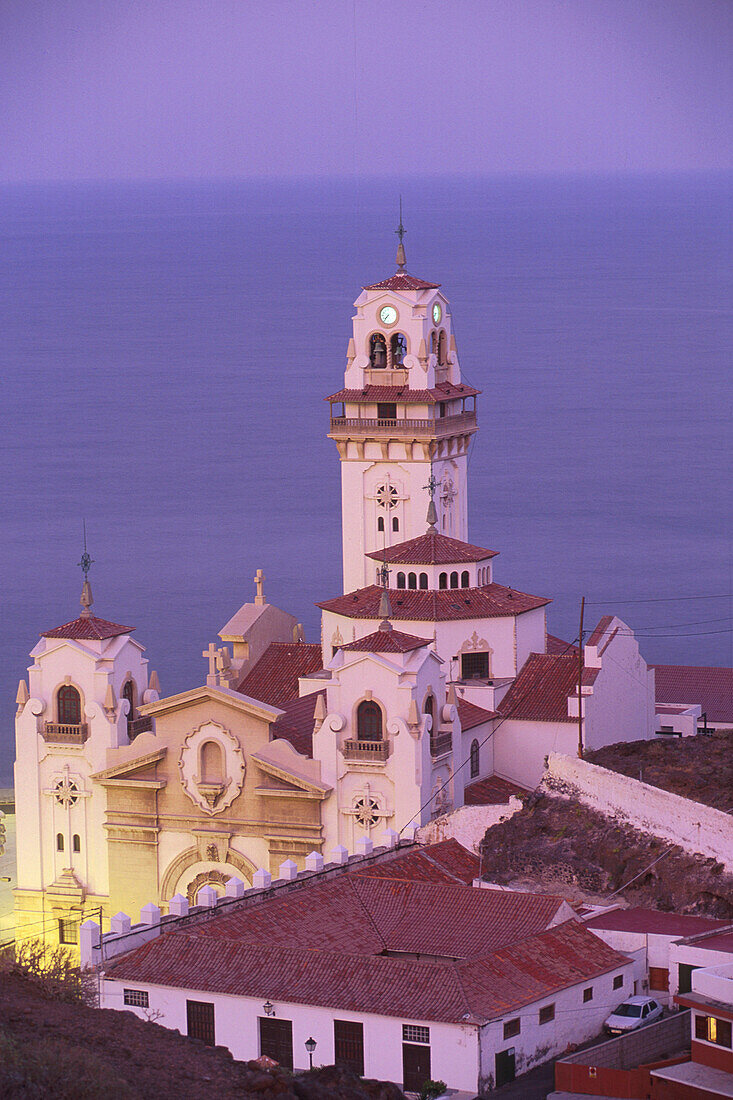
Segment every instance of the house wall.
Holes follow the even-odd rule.
[[[558,797],[575,798],[606,816],[619,816],[640,830],[670,841],[688,851],[713,858],[733,871],[733,819],[731,815],[590,763],[577,757],[550,752],[544,786],[548,792]]]
[[[577,721],[562,723],[507,719],[498,724],[494,737],[494,769],[497,774],[528,788],[535,788],[543,778],[546,758],[553,753],[577,753]]]
[[[599,656],[600,672],[594,683],[592,695],[585,701],[584,744],[589,751],[622,741],[646,740],[653,737],[655,726],[654,673],[640,656],[637,640],[619,620],[617,633]],[[586,650],[591,651],[595,648],[588,646]]]
[[[733,953],[706,947],[703,939],[698,945],[675,942],[671,943],[669,956],[670,984],[670,996],[679,993],[679,965],[685,965],[700,968],[720,967],[722,965],[733,963]],[[693,974],[693,986],[695,980]]]
[[[637,963],[634,974],[635,980],[645,983],[643,987],[639,984],[639,993],[647,992],[665,1006],[671,1006],[673,1002],[673,992],[649,988],[649,967],[670,971],[670,949],[678,937],[641,932],[623,931],[590,927],[588,930],[618,951],[629,955],[633,954]]]
[[[308,1068],[308,1059],[304,1044],[311,1035],[317,1043],[313,1064],[332,1064],[334,1059],[333,1020],[361,1021],[364,1026],[365,1077],[402,1083],[402,1023],[430,1027],[431,1077],[444,1080],[451,1088],[476,1092],[478,1072],[478,1036],[476,1025],[454,1025],[418,1019],[388,1017],[337,1010],[302,1004],[278,1002],[274,1005],[276,1018],[292,1020],[294,1064],[296,1069]],[[263,1003],[268,999],[266,991],[258,998],[213,994],[202,991],[176,989],[143,983],[130,983],[102,979],[100,989],[100,1007],[132,1011],[144,1019],[147,1013],[161,1013],[157,1020],[161,1025],[187,1034],[186,1000],[191,999],[215,1004],[215,1043],[228,1047],[235,1059],[246,1060],[260,1056],[258,1019],[263,1016]],[[123,1003],[123,988],[146,989],[149,994],[149,1010],[131,1008]]]
[[[508,804],[475,806],[463,806],[448,814],[440,815],[418,830],[416,837],[421,844],[432,844],[453,838],[471,851],[478,853],[480,844],[483,839],[487,829],[507,819],[523,807],[520,799],[511,797]]]

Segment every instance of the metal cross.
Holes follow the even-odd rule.
[[[94,564],[94,559],[92,559],[87,549],[86,532],[85,521],[83,521],[83,529],[84,547],[82,556],[80,561],[78,564],[82,570],[86,582],[92,564]]]
[[[400,244],[403,244],[403,239],[406,234],[406,231],[402,223],[402,196],[400,196],[399,211],[400,209],[400,218],[398,227],[396,231],[395,231],[399,238]]]
[[[385,556],[383,563],[378,572],[380,583],[384,589],[387,589],[389,580],[390,571],[387,565]]]
[[[433,499],[435,492],[438,487],[439,483],[435,477],[431,469],[430,476],[427,484],[423,488],[428,490],[431,500]]]

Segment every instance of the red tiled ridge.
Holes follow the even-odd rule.
[[[435,284],[413,276],[403,271],[399,271],[390,277],[377,283],[362,287],[366,290],[376,290],[380,289],[395,290],[410,290],[433,289],[439,288],[441,284]]]
[[[401,879],[416,882],[471,885],[480,872],[480,859],[453,838],[421,848],[414,848],[390,860],[371,863],[367,865],[358,865],[349,873],[364,877]]]
[[[412,564],[416,565],[473,563],[486,560],[497,556],[498,552],[474,545],[466,543],[433,530],[429,530],[425,534],[389,547],[382,551],[375,551],[367,554],[370,558],[395,564]]]
[[[547,605],[552,600],[527,594],[494,583],[478,588],[436,590],[390,590],[391,618],[397,620],[424,621],[428,622],[473,619],[510,617]],[[379,619],[379,605],[383,589],[379,586],[374,585],[316,604],[321,609],[357,619]]]
[[[578,646],[574,643],[569,643],[553,635],[548,633],[546,641],[546,653],[554,655],[558,655],[575,654],[576,658],[578,654]]]
[[[433,639],[421,638],[394,630],[383,630],[379,629],[363,638],[342,646],[342,650],[379,653],[380,652],[402,653],[411,651],[431,644]]]
[[[464,801],[466,805],[507,805],[511,797],[521,798],[528,793],[527,789],[521,787],[501,777],[493,775],[466,786],[464,794]]]
[[[531,653],[517,677],[497,708],[504,718],[525,719],[540,721],[568,722],[576,721],[568,716],[568,696],[577,695],[578,656]],[[583,685],[592,685],[600,670],[585,668],[583,672]]]
[[[298,697],[298,678],[317,671],[322,667],[322,652],[320,644],[303,642],[289,643],[274,642],[270,644],[252,668],[248,670],[235,689],[252,698],[277,707],[286,702],[291,702]]]
[[[587,645],[598,645],[608,627],[613,620],[614,616],[612,615],[603,615],[596,626],[588,638],[586,642]]]
[[[135,629],[115,623],[93,616],[81,616],[75,620],[53,629],[42,633],[41,637],[85,640],[103,640],[131,632]]]
[[[733,722],[733,667],[652,665],[655,673],[655,696],[659,703],[677,703],[700,704],[709,721]]]
[[[625,932],[647,933],[666,936],[687,937],[729,926],[730,922],[720,919],[658,911],[639,907],[625,909],[613,909],[584,921],[586,927]]]
[[[361,389],[343,389],[325,398],[328,402],[378,402],[402,404],[436,404],[443,401],[479,395],[481,391],[467,384],[444,383],[437,383],[433,389],[413,390],[406,386],[368,385]],[[439,418],[436,423],[440,423]]]
[[[312,1004],[356,1012],[457,1023],[484,1022],[557,991],[619,968],[628,960],[573,920],[484,956],[457,963],[415,961],[376,955],[346,954],[339,951],[273,946],[267,937],[255,944],[180,931],[163,935],[106,965],[105,978],[293,1003]],[[298,929],[290,942],[303,942]]]
[[[491,711],[481,707],[465,699],[459,699],[457,703],[458,716],[461,727],[464,732],[483,724],[497,717],[497,712]]]
[[[298,752],[308,757],[312,757],[312,741],[314,725],[314,715],[316,703],[319,696],[325,697],[325,690],[306,695],[302,697],[278,704],[285,712],[272,724],[271,733],[273,738],[281,738],[290,742]]]

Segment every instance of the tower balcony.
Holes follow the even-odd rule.
[[[88,727],[87,723],[71,724],[44,722],[42,734],[46,742],[66,744],[83,744],[88,739]]]
[[[457,435],[471,434],[477,430],[477,416],[474,410],[451,416],[431,418],[358,418],[341,416],[331,417],[330,437],[341,441],[351,439],[357,436],[378,440],[423,437],[439,439]]]
[[[430,751],[433,758],[448,754],[452,751],[452,731],[437,731],[435,734],[431,733],[430,740]]]
[[[390,753],[390,745],[388,741],[382,740],[345,740],[341,751],[345,759],[365,763],[386,763]]]

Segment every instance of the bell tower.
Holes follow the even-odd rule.
[[[330,436],[336,443],[341,463],[342,507],[343,579],[345,593],[377,582],[375,562],[364,556],[424,534],[428,486],[433,485],[438,532],[467,542],[467,454],[470,438],[477,431],[476,389],[462,383],[449,304],[439,285],[414,277],[405,271],[404,229],[400,217],[397,271],[390,278],[364,287],[356,301],[343,388],[327,398],[331,405]]]

